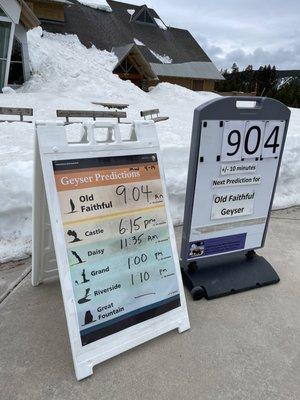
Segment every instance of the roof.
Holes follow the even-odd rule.
[[[191,62],[187,63],[171,64],[166,64],[150,63],[153,70],[158,76],[179,77],[183,77],[197,79],[224,80],[224,77],[220,73],[212,62]]]
[[[118,61],[114,68],[117,68],[119,64],[121,64],[128,54],[134,54],[136,58],[139,62],[139,64],[143,69],[145,74],[148,78],[156,80],[158,77],[149,63],[145,58],[141,52],[139,46],[137,46],[137,45],[133,43],[128,45],[121,47],[114,48],[112,49],[118,59]]]
[[[135,10],[135,15],[134,13],[133,17],[137,15],[141,10],[143,8],[147,5],[146,4],[142,5],[136,5],[128,3],[123,2],[113,1],[108,0],[107,2],[108,2],[112,9],[116,11],[116,10],[128,12],[126,11],[129,9]],[[159,18],[159,16],[155,10],[149,7],[147,7],[148,10],[152,18]]]
[[[157,63],[156,57],[144,46],[139,46],[134,43],[119,47],[117,47],[112,49],[118,59],[115,69],[132,51],[139,57],[139,63],[146,69],[146,73],[150,78],[155,79],[159,76],[172,77],[199,79],[224,80],[224,77],[219,72],[212,62],[196,62],[180,63],[176,64],[172,63],[165,64],[161,63]],[[147,61],[147,57],[152,58],[153,62]]]
[[[66,4],[73,4],[75,3],[71,0],[27,0],[34,3],[36,2],[51,3],[61,3],[65,5]]]
[[[164,29],[157,25],[153,25],[142,23],[137,23],[133,21],[134,17],[138,15],[145,6],[141,6],[110,0],[106,0],[113,12],[109,13],[101,10],[85,6],[75,0],[70,0],[74,4],[65,6],[65,24],[42,21],[42,25],[45,30],[56,33],[65,33],[76,34],[81,42],[88,47],[95,45],[98,49],[111,51],[113,49],[119,48],[133,44],[135,38],[146,46],[137,46],[143,56],[149,63],[160,64],[162,59],[167,56],[173,64],[178,64],[194,62],[203,62],[212,63],[208,56],[193,37],[187,30],[170,27]],[[156,11],[148,7],[147,9],[151,17],[158,19],[160,18]],[[222,79],[222,75],[216,72],[218,79]],[[134,13],[129,13],[128,10],[135,10]],[[158,60],[154,54],[160,55]],[[195,64],[193,68],[198,67]]]

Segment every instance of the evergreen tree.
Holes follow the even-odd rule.
[[[261,66],[255,71],[252,65],[248,65],[243,71],[240,71],[237,63],[233,63],[230,73],[227,69],[223,70],[224,81],[217,82],[216,90],[220,92],[236,92],[240,91],[248,93],[254,92],[259,96],[265,96],[272,97],[281,101],[288,106],[295,107],[300,107],[300,85],[299,78],[292,79],[280,87],[277,72],[275,66],[267,65]]]

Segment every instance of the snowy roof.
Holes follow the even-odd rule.
[[[162,64],[156,63],[158,64],[151,63],[151,66],[154,72],[159,76],[183,77],[197,79],[223,80],[224,78],[212,62],[189,62],[187,63],[172,64],[168,63]]]
[[[144,46],[139,46],[133,43],[124,46],[113,48],[113,51],[118,58],[118,62],[115,67],[116,68],[125,58],[130,52],[135,52],[139,59],[139,64],[142,65],[148,77],[155,79],[159,76],[176,77],[181,77],[197,79],[225,80],[223,77],[212,62],[192,62],[175,64],[171,64],[168,58],[165,59]],[[153,54],[152,62],[147,61],[149,51]],[[161,60],[161,64],[157,62]]]
[[[149,63],[168,65],[172,65],[195,62],[208,63],[212,64],[211,60],[190,33],[186,30],[172,27],[168,27],[162,22],[158,24],[157,21],[161,19],[153,8],[146,8],[147,11],[155,23],[136,23],[135,18],[147,7],[110,0],[106,0],[113,12],[108,13],[98,9],[94,9],[83,5],[78,0],[72,0],[73,4],[65,8],[65,23],[49,23],[46,21],[42,21],[42,27],[46,30],[56,33],[76,33],[83,44],[88,47],[93,45],[102,50],[106,50],[110,51],[114,48],[120,48],[133,43],[143,43],[144,46],[138,45],[138,49]],[[180,67],[180,71],[189,72],[190,75],[194,75],[198,65],[192,65],[188,68]],[[173,72],[177,76],[179,67],[172,68],[169,67],[168,73]],[[216,72],[213,74],[211,69],[210,76],[219,76],[214,79],[222,79],[221,75]],[[209,69],[203,65],[201,70]]]
[[[108,4],[106,0],[78,0],[80,3],[86,6],[88,6],[92,8],[97,9],[108,12],[111,12],[112,10]]]
[[[123,63],[122,62],[126,57],[129,53],[134,53],[135,56],[142,67],[146,75],[151,79],[158,79],[157,75],[151,67],[150,63],[146,60],[144,56],[140,50],[143,46],[138,46],[134,43],[132,43],[127,45],[120,47],[113,48],[112,51],[114,52],[118,59],[118,61],[114,68],[117,68],[119,64]]]

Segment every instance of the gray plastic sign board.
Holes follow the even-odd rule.
[[[84,131],[88,133],[83,143],[68,143],[64,126],[47,122],[36,124],[33,266],[33,286],[55,277],[58,270],[77,380],[82,379],[92,374],[94,365],[175,328],[181,332],[190,328],[174,234],[169,209],[158,141],[154,122],[137,122],[132,125],[130,140],[122,140],[118,124],[96,122],[84,125]],[[98,129],[107,132],[107,137],[102,141],[96,139]]]
[[[278,101],[267,98],[258,98],[229,97],[215,99],[195,109],[191,146],[185,210],[181,258],[184,266],[202,266],[205,259],[262,248],[264,244],[286,137],[290,114],[289,109]]]

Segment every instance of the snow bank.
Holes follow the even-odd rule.
[[[283,157],[274,203],[274,207],[284,207],[292,205],[300,204],[300,109],[292,108],[291,118],[285,147]]]
[[[15,161],[10,162],[6,165],[1,167],[0,174],[0,216],[1,220],[0,231],[0,261],[13,260],[31,254],[31,218],[32,188],[32,161]]]
[[[163,83],[154,88],[147,94],[130,82],[123,81],[111,73],[117,60],[113,54],[93,48],[86,49],[74,35],[57,35],[46,33],[41,38],[41,29],[37,28],[29,33],[29,50],[33,77],[17,92],[10,91],[0,96],[0,106],[29,107],[35,108],[35,119],[56,119],[55,112],[57,108],[101,109],[90,102],[95,101],[127,103],[131,106],[126,110],[129,120],[138,119],[141,109],[160,108],[161,114],[171,117],[168,121],[157,124],[157,128],[162,151],[172,216],[174,223],[182,222],[193,113],[194,109],[201,104],[217,96],[213,93],[203,92],[197,93],[175,85]],[[22,123],[1,123],[0,166],[0,262],[26,257],[31,252],[31,201],[32,191],[33,125]],[[276,206],[286,206],[300,203],[300,185],[298,176],[300,171],[300,109],[292,109],[292,116],[275,203]],[[79,125],[68,126],[68,132],[72,135],[78,134]],[[121,130],[128,129],[128,125],[122,125]]]
[[[155,21],[159,27],[163,30],[167,30],[167,27],[166,26],[160,18],[154,18]]]
[[[152,54],[160,61],[164,64],[167,64],[172,63],[173,60],[167,55],[161,55],[157,53],[150,49],[149,49]]]
[[[133,16],[134,15],[136,10],[134,9],[127,9],[127,12],[131,15],[129,16]]]
[[[88,6],[92,8],[99,9],[108,12],[112,12],[112,10],[111,8],[105,0],[77,0],[82,4]]]
[[[144,43],[139,40],[140,39],[134,38],[134,41],[136,45],[141,46],[145,46]]]

